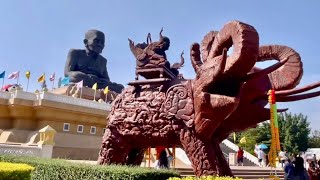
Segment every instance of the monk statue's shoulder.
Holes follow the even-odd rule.
[[[107,63],[107,59],[101,55],[99,55],[99,58],[98,58],[101,63]]]
[[[68,55],[69,56],[77,56],[83,54],[85,54],[85,50],[81,49],[70,49]]]

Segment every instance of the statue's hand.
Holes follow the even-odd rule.
[[[92,74],[86,74],[91,78],[98,78],[96,75]]]

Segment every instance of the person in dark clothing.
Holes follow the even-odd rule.
[[[294,168],[293,164],[290,159],[287,159],[287,161],[284,166],[284,170],[285,174],[284,177],[285,175],[285,180],[286,180],[290,179],[288,177],[290,173],[293,169]]]
[[[296,157],[294,163],[293,161],[294,167],[289,173],[287,179],[294,180],[309,180],[309,178],[308,173],[304,167],[304,161],[302,157]]]
[[[169,164],[166,151],[165,149],[161,151],[159,156],[158,167],[161,168],[169,168]]]

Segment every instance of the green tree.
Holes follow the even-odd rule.
[[[252,155],[254,152],[254,148],[257,141],[256,140],[259,133],[258,130],[258,128],[252,128],[250,129],[249,129],[241,133],[241,138],[244,137],[246,138],[246,143],[244,144],[242,144],[239,142],[238,146],[245,148],[243,149],[251,153]]]
[[[300,151],[306,151],[308,147],[308,137],[310,133],[309,122],[307,121],[307,117],[301,114],[301,113],[297,115],[296,114],[292,115],[291,113],[285,113],[280,115],[284,120],[285,124],[282,131],[285,131],[284,144],[284,149],[285,149],[290,152],[294,153],[298,153]]]
[[[300,151],[305,151],[308,147],[308,138],[310,131],[309,124],[306,117],[301,114],[296,115],[296,114],[292,115],[291,113],[283,113],[279,114],[278,113],[279,135],[281,146],[281,148],[293,153],[297,153]],[[240,134],[241,137],[245,136],[247,140],[246,147],[246,151],[253,152],[255,143],[259,144],[263,143],[270,147],[271,141],[271,130],[269,120],[260,124],[255,128],[248,129]],[[243,146],[245,145],[240,145]]]
[[[316,130],[314,131],[313,131],[311,136],[309,138],[309,147],[312,148],[320,148],[320,131]]]

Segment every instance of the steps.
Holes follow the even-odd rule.
[[[270,168],[264,168],[245,166],[237,167],[231,167],[231,169],[235,177],[239,177],[240,178],[249,180],[260,179],[270,179]],[[181,175],[182,176],[194,176],[193,170],[190,168],[177,168],[174,170],[177,170]],[[279,169],[277,169],[277,175],[280,179],[284,179],[284,174],[283,170]]]
[[[238,151],[239,147],[240,146],[238,146],[227,139],[223,140],[220,144],[220,148],[222,146],[224,146],[228,149],[230,149],[230,150],[235,152],[236,153]],[[244,154],[243,155],[244,159],[244,163],[245,163],[245,159],[250,160],[248,161],[252,162],[252,165],[257,165],[257,166],[259,165],[258,158],[248,152],[244,150]]]
[[[238,153],[225,145],[226,144],[220,143],[220,147],[223,153],[230,155],[228,154],[230,153]],[[244,166],[256,166],[256,164],[250,161],[246,158],[244,156],[243,162]]]

